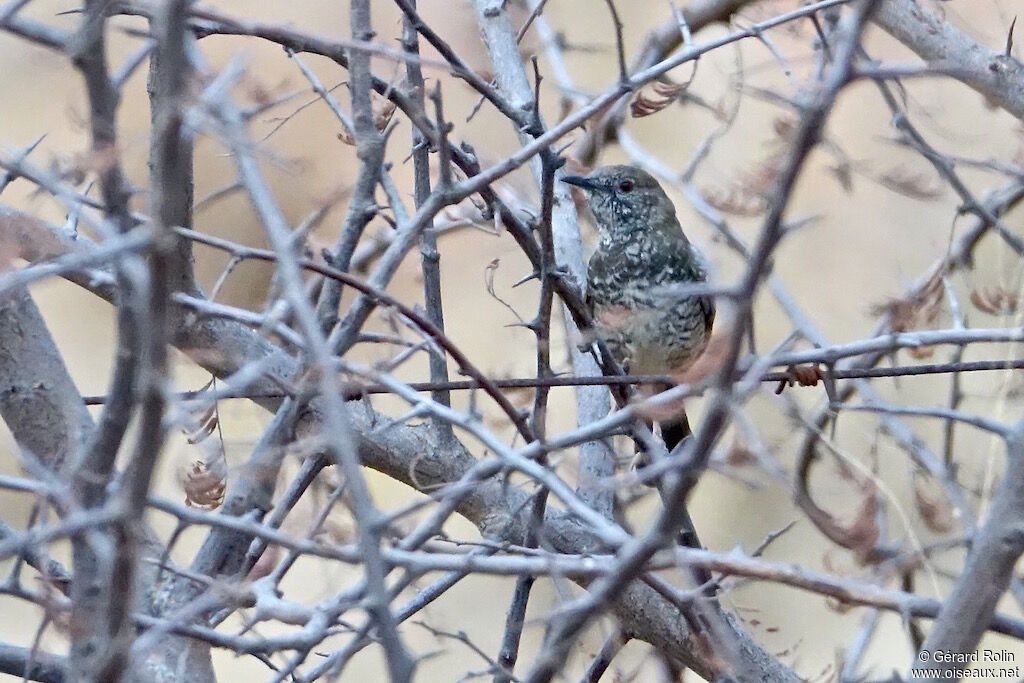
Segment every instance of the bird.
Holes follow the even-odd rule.
[[[605,343],[617,362],[630,374],[679,376],[702,354],[710,339],[716,311],[712,295],[699,286],[708,282],[704,257],[683,232],[673,204],[657,180],[645,170],[629,165],[611,165],[597,168],[585,176],[562,176],[561,181],[583,189],[601,238],[588,264],[586,298],[594,323],[593,335]],[[659,423],[663,441],[670,452],[691,433],[685,411],[681,409]]]

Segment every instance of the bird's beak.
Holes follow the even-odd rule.
[[[560,181],[580,187],[584,189],[594,191],[602,189],[602,186],[598,183],[586,177],[580,176],[563,176]]]

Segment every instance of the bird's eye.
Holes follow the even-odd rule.
[[[625,179],[620,181],[618,185],[618,189],[622,192],[627,193],[632,192],[635,186],[634,181],[629,179]]]

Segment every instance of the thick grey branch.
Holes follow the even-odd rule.
[[[971,550],[964,569],[924,643],[921,651],[960,654],[974,653],[993,616],[997,604],[1013,578],[1016,563],[1024,551],[1024,422],[1019,422],[1007,440],[1007,466],[986,521],[972,541]],[[919,680],[955,680],[954,671],[963,669],[964,665],[938,658],[933,662],[928,659],[916,658],[914,669],[939,669],[942,673],[938,676]]]
[[[24,648],[0,643],[0,671],[15,676],[22,677],[26,680],[35,681],[42,683],[64,683],[67,662],[66,658],[44,652],[34,651]]]
[[[916,0],[884,0],[874,17],[874,22],[916,53],[931,66],[953,68],[951,75],[982,94],[988,101],[996,104],[1019,119],[1024,119],[1024,65],[1011,56],[980,44],[962,31],[924,7]]]
[[[24,454],[52,473],[56,473],[80,451],[93,429],[92,419],[84,405],[39,311],[26,289],[20,288],[10,292],[0,299],[0,413]]]

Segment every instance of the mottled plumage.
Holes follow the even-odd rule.
[[[715,311],[711,296],[695,292],[707,279],[702,257],[685,236],[676,217],[674,206],[656,180],[643,170],[631,166],[618,165],[599,168],[586,177],[563,177],[564,181],[584,188],[600,234],[599,246],[589,261],[587,298],[594,316],[597,335],[605,341],[618,361],[633,374],[670,374],[682,372],[702,353],[710,337]],[[662,425],[663,436],[670,448],[688,432],[683,414],[680,428],[675,429]]]

